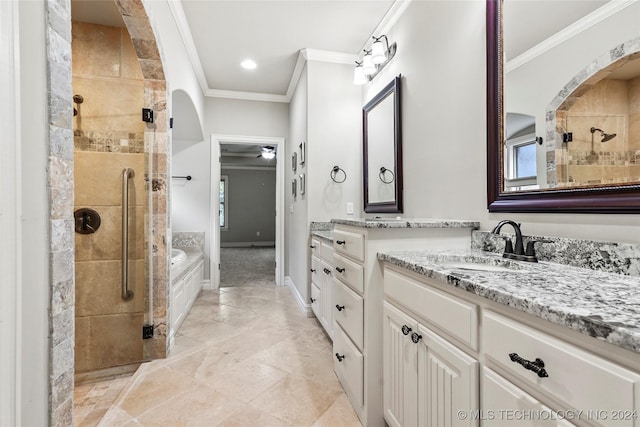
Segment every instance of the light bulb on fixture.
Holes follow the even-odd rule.
[[[388,45],[387,39],[384,35],[378,38],[374,37],[374,42],[372,46],[372,64],[380,64],[384,63],[387,59],[387,50],[381,39],[384,38]]]
[[[356,61],[356,66],[354,70],[354,79],[353,83],[357,85],[361,85],[366,83],[367,79],[363,71],[363,67],[361,62]]]
[[[363,73],[367,76],[368,76],[376,72],[376,68],[372,61],[372,58],[371,51],[365,51],[365,55],[364,55],[362,63]]]
[[[268,160],[275,158],[275,153],[271,151],[269,152],[264,152],[262,153],[262,157]]]

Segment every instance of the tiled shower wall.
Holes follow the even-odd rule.
[[[71,5],[69,0],[46,0],[46,39],[49,135],[48,148],[48,177],[50,240],[50,281],[47,289],[50,296],[49,389],[49,424],[53,426],[73,426],[74,342],[74,234],[73,208],[74,174],[73,112],[71,77]],[[153,339],[145,341],[144,352],[147,358],[161,358],[166,356],[168,343],[166,336],[167,301],[169,268],[168,251],[168,196],[166,189],[169,145],[166,103],[167,92],[160,53],[152,30],[141,0],[115,0],[131,37],[144,79],[144,105],[154,110],[155,122],[144,127],[144,151],[151,159],[151,172],[145,171],[153,183],[152,214],[145,219],[145,226],[150,227],[153,237],[152,250],[155,330]]]
[[[73,21],[72,25],[73,93],[82,96],[84,102],[75,104],[77,114],[74,119],[75,169],[75,209],[90,208],[98,212],[102,220],[100,228],[93,234],[75,233],[75,364],[76,382],[79,374],[140,362],[143,358],[143,345],[141,335],[145,309],[144,262],[144,223],[146,192],[145,187],[144,125],[139,116],[144,103],[144,86],[142,73],[128,33],[125,29]],[[122,172],[124,168],[132,168],[135,174],[129,186],[129,281],[134,294],[133,300],[125,301],[121,298],[122,202]]]

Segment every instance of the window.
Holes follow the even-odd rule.
[[[228,211],[227,207],[228,199],[227,201],[228,187],[228,176],[222,175],[220,179],[219,186],[219,225],[222,230],[228,230]]]
[[[504,150],[505,158],[505,187],[515,190],[517,189],[522,190],[537,185],[537,142],[534,135],[527,135],[529,136],[516,138],[506,141]]]

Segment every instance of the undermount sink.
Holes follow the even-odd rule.
[[[470,262],[445,262],[441,264],[448,269],[475,270],[473,271],[499,272],[518,271],[522,271],[519,267],[515,268],[512,266],[500,265],[496,265],[484,263]]]

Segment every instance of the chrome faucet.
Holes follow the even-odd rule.
[[[552,243],[552,241],[543,239],[529,239],[525,252],[523,239],[520,225],[511,220],[501,220],[494,228],[491,232],[493,234],[499,235],[501,228],[506,224],[511,225],[514,229],[516,238],[514,250],[511,239],[505,236],[501,236],[505,241],[505,246],[503,256],[505,258],[530,262],[539,262],[535,253],[535,243],[539,242],[542,243]]]
[[[515,246],[514,250],[511,240],[509,238],[502,236],[505,240],[505,247],[503,255],[504,258],[507,258],[519,260],[523,260],[525,256],[524,245],[520,225],[511,220],[502,220],[497,224],[491,232],[493,234],[499,235],[500,231],[503,226],[507,224],[511,225],[514,229],[516,237]]]

